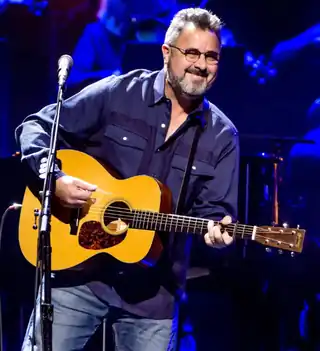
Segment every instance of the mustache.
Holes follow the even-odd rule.
[[[208,75],[208,71],[206,70],[199,70],[191,69],[187,69],[186,72],[189,73],[201,76],[202,77],[207,77]]]

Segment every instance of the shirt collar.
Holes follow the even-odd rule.
[[[207,125],[209,121],[208,121],[210,114],[210,105],[208,100],[204,97],[203,103],[196,109],[189,114],[188,118],[193,119],[197,119],[201,124],[203,128]]]
[[[165,98],[165,91],[164,93],[165,87],[165,75],[164,68],[157,73],[157,74],[153,84],[153,94],[151,94],[151,97],[150,106],[154,105],[161,101],[161,100]]]

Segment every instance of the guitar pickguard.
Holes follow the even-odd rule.
[[[121,242],[125,239],[126,233],[118,235],[111,235],[105,232],[100,222],[96,221],[90,221],[83,223],[80,229],[79,234],[79,245],[86,249],[95,250],[99,250],[109,248],[115,246]]]

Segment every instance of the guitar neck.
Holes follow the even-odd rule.
[[[148,211],[134,210],[131,225],[137,229],[154,230],[158,231],[182,233],[191,233],[200,235],[204,235],[208,230],[207,228],[209,220],[208,219],[204,219],[186,216],[172,214],[160,213]],[[227,226],[227,229],[230,235],[236,236],[241,238],[248,237],[254,238],[256,232],[256,228],[255,226],[232,223]],[[215,220],[214,224],[218,224],[219,222]]]

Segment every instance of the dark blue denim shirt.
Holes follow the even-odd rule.
[[[141,174],[146,174],[156,178],[167,185],[171,191],[174,211],[195,130],[195,125],[187,122],[194,117],[204,121],[205,127],[200,137],[192,166],[184,210],[185,214],[205,218],[220,219],[228,213],[235,219],[237,211],[239,148],[237,130],[230,120],[214,105],[205,99],[202,107],[190,114],[186,122],[165,142],[165,138],[169,126],[171,113],[171,102],[164,96],[165,70],[155,72],[137,70],[121,76],[111,76],[89,86],[76,95],[66,100],[62,110],[60,122],[59,147],[76,149],[87,153],[111,166],[121,177],[126,178]],[[134,313],[155,318],[162,318],[172,315],[174,291],[163,280],[175,281],[178,287],[184,278],[188,252],[184,235],[180,235],[176,247],[167,247],[167,251],[172,251],[171,259],[156,274],[152,269],[147,273],[141,272],[135,273],[128,267],[121,267],[121,276],[114,284],[122,307]],[[22,153],[22,160],[27,163],[35,175],[39,174],[41,159],[46,156],[49,143],[49,136],[56,105],[49,105],[36,114],[28,116],[16,131],[16,137]],[[63,174],[57,169],[57,177]],[[124,296],[130,291],[129,297]]]

